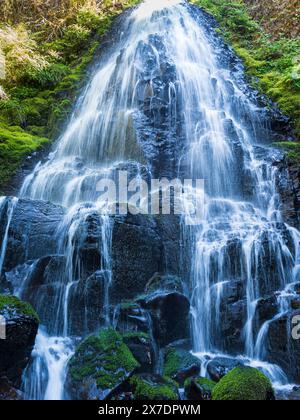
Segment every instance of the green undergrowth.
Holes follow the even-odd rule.
[[[35,318],[37,322],[39,322],[39,318],[37,314],[30,304],[26,302],[22,301],[16,297],[11,295],[0,295],[0,314],[5,316],[5,314],[7,314],[11,316],[18,315],[25,316],[29,316]]]
[[[292,39],[281,36],[274,40],[262,30],[260,26],[249,14],[246,6],[243,1],[236,0],[232,1],[224,0],[191,0],[191,3],[201,7],[215,17],[220,26],[218,30],[225,40],[231,44],[236,52],[244,61],[247,74],[252,85],[275,102],[276,102],[283,113],[291,117],[293,124],[296,137],[300,139],[300,39]]]
[[[45,145],[49,141],[59,136],[63,126],[69,116],[78,93],[86,78],[87,70],[105,34],[110,28],[115,17],[127,8],[136,5],[140,0],[126,0],[116,3],[111,0],[107,0],[94,10],[83,6],[71,14],[66,10],[66,17],[63,25],[54,36],[50,31],[55,22],[50,27],[45,23],[32,28],[30,22],[26,23],[26,14],[24,14],[24,23],[16,24],[0,20],[0,55],[4,57],[6,69],[6,77],[0,81],[0,192],[27,155]]]

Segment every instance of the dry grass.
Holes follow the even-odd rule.
[[[283,35],[292,38],[300,38],[300,0],[244,0],[249,7],[250,12],[253,17],[260,22],[267,32],[268,32],[276,39]]]

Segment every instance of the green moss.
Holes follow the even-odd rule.
[[[0,123],[0,191],[2,186],[8,181],[12,173],[19,167],[26,156],[42,147],[48,143],[49,139],[28,133],[23,130],[19,127],[10,126],[10,127]]]
[[[26,302],[22,301],[16,297],[11,295],[0,295],[0,314],[7,313],[12,316],[16,315],[20,315],[29,316],[35,318],[39,323],[39,318],[37,314],[30,304]]]
[[[133,388],[133,392],[135,399],[140,400],[178,400],[178,386],[175,382],[170,379],[165,377],[161,378],[156,376],[142,375],[135,375],[130,379],[130,383]]]
[[[101,330],[97,336],[91,336],[82,342],[76,351],[70,362],[70,374],[73,381],[77,382],[81,382],[85,380],[94,379],[98,388],[102,390],[114,388],[122,378],[126,379],[130,373],[140,366],[123,340],[122,336],[117,331],[110,329],[106,330]]]
[[[192,382],[194,382],[200,386],[204,391],[211,394],[213,390],[216,385],[216,382],[210,380],[207,378],[200,377],[196,378],[188,378],[184,383],[184,388],[186,389],[190,387]]]
[[[195,357],[188,351],[170,347],[166,349],[165,355],[164,372],[165,376],[173,378],[181,370],[186,369],[191,366],[196,364],[200,364],[199,360]]]
[[[266,400],[271,398],[274,394],[271,383],[265,375],[258,370],[250,367],[241,366],[235,368],[222,378],[220,382],[214,387],[212,394],[212,400]]]
[[[272,144],[275,146],[285,151],[289,162],[292,164],[300,164],[300,143],[296,142],[277,142]]]
[[[220,25],[220,32],[227,42],[231,44],[237,53],[243,60],[245,64],[246,70],[252,85],[277,103],[282,112],[291,117],[294,124],[295,134],[300,138],[300,64],[299,60],[300,52],[300,39],[281,38],[277,40],[272,40],[266,33],[262,31],[257,23],[251,18],[243,1],[239,0],[230,1],[228,0],[191,0],[192,3],[203,8],[214,16]]]

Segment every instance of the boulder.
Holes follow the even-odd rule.
[[[184,383],[184,385],[185,395],[188,400],[199,401],[211,400],[212,398],[212,392],[216,384],[216,383],[206,378],[198,377],[194,377],[192,378],[188,378]]]
[[[14,401],[23,400],[23,395],[21,391],[15,388],[12,384],[6,377],[2,377],[1,379],[0,377],[0,400],[10,400]]]
[[[270,381],[262,372],[254,368],[244,366],[240,366],[233,369],[218,382],[212,391],[212,400],[273,400],[275,399],[274,391]]]
[[[151,333],[151,321],[150,316],[146,310],[141,307],[138,303],[131,301],[124,301],[116,306],[114,311],[113,320],[114,328],[122,333],[129,332],[136,332],[140,331],[149,334]]]
[[[13,385],[19,387],[23,371],[27,365],[33,348],[39,324],[39,319],[36,313],[28,303],[24,302],[13,296],[9,295],[0,295],[0,312],[1,320],[5,320],[5,329],[1,324],[1,332],[5,335],[5,339],[0,339],[0,376],[5,376]]]
[[[243,364],[240,360],[232,358],[221,357],[217,357],[207,363],[207,370],[210,377],[214,382],[218,382],[219,381],[229,372],[235,368],[235,367],[240,366]]]
[[[298,384],[300,380],[300,368],[299,364],[300,356],[300,339],[294,339],[292,335],[292,329],[294,326],[297,330],[297,324],[293,324],[293,318],[300,315],[300,309],[292,311],[276,319],[270,324],[265,345],[267,360],[280,366],[288,376],[290,380]],[[299,333],[299,326],[297,331]]]
[[[138,299],[138,301],[142,307],[148,310],[151,316],[153,324],[153,334],[160,347],[165,346],[174,341],[187,338],[190,336],[189,323],[189,316],[190,304],[188,298],[181,293],[174,291],[157,291],[152,294],[144,296]]]
[[[97,335],[91,336],[84,340],[79,346],[69,363],[66,385],[67,391],[71,399],[80,400],[100,400],[109,399],[116,389],[126,382],[139,366],[139,364],[119,333],[111,329],[101,330]]]
[[[183,348],[171,344],[165,349],[164,360],[164,367],[163,371],[164,375],[173,379],[182,386],[187,378],[199,375],[201,367],[201,361],[197,358],[191,354],[191,352]]]
[[[123,334],[123,340],[130,350],[140,366],[139,371],[144,373],[148,372],[151,373],[154,369],[155,357],[154,353],[153,344],[149,335],[141,332],[128,332]]]

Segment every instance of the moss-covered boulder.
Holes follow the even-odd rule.
[[[201,362],[187,350],[185,349],[170,345],[166,348],[165,352],[164,365],[164,375],[173,379],[181,385],[183,385],[186,379],[190,377],[199,375],[201,366]]]
[[[235,368],[222,378],[220,382],[213,388],[212,395],[212,400],[271,400],[275,399],[273,389],[270,380],[260,371],[254,368],[244,366],[240,366]]]
[[[200,377],[196,377],[198,378],[189,378],[184,382],[185,395],[188,400],[197,400],[201,401],[206,400],[211,400],[212,398],[212,392],[214,388],[216,385],[216,383],[206,378]]]
[[[99,335],[90,336],[81,343],[69,363],[67,382],[67,388],[71,398],[81,400],[102,400],[110,397],[115,390],[130,377],[139,366],[139,364],[125,343],[121,334],[111,329],[100,330]]]
[[[150,336],[146,333],[142,332],[128,332],[123,334],[123,340],[130,350],[135,358],[138,362],[140,366],[139,372],[152,372],[154,368],[154,351],[152,343]]]
[[[0,295],[0,325],[1,329],[0,350],[0,376],[6,376],[15,386],[19,386],[22,373],[28,362],[35,340],[38,328],[39,322],[38,316],[30,304],[26,303],[11,295]]]
[[[130,380],[130,385],[132,389],[133,396],[135,400],[179,400],[178,389],[178,384],[174,381],[168,378],[157,375],[151,374],[142,374],[140,375],[134,375]]]

